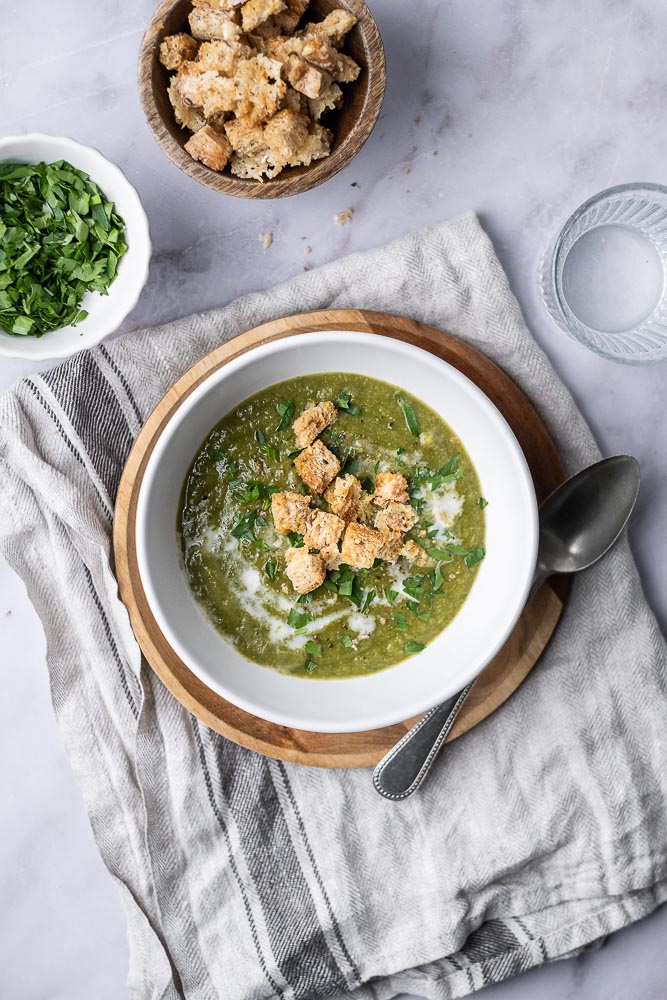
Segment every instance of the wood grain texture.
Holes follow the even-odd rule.
[[[233,177],[228,168],[219,173],[192,159],[183,147],[192,134],[176,123],[167,92],[169,73],[158,60],[159,47],[164,36],[189,30],[187,18],[192,6],[189,0],[162,0],[150,22],[141,45],[138,72],[139,93],[147,122],[161,147],[174,164],[201,184],[235,197],[269,199],[299,194],[317,186],[336,174],[348,164],[367,140],[380,114],[386,85],[386,71],[383,45],[375,21],[363,0],[312,0],[305,19],[322,20],[332,9],[344,9],[355,15],[357,23],[349,33],[343,50],[359,64],[361,71],[357,80],[342,87],[344,94],[342,106],[323,122],[335,133],[330,155],[307,166],[285,168],[278,177],[261,181]]]
[[[185,373],[165,395],[146,422],[128,458],[119,487],[114,518],[114,549],[119,589],[140,646],[149,664],[176,698],[207,725],[224,736],[255,751],[292,762],[323,767],[358,767],[375,765],[416,720],[382,729],[353,734],[318,734],[281,727],[246,713],[208,689],[185,665],[166,642],[149,609],[138,572],[135,532],[137,499],[147,461],[164,427],[189,394],[211,373],[260,344],[306,332],[326,330],[356,331],[391,337],[425,348],[465,373],[489,396],[507,419],[523,449],[534,480],[539,502],[563,481],[564,476],[553,441],[526,396],[497,366],[480,353],[447,333],[406,318],[367,311],[339,310],[315,312],[278,319],[249,331],[220,346]],[[570,586],[563,577],[546,583],[526,608],[506,644],[478,678],[448,738],[455,739],[489,716],[513,693],[539,659],[559,619]]]

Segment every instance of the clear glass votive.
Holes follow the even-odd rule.
[[[540,277],[542,298],[551,316],[563,331],[592,350],[611,360],[628,364],[648,364],[667,359],[667,188],[655,184],[635,183],[610,188],[592,197],[574,212],[547,250],[542,262]]]

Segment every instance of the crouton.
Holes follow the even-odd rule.
[[[286,91],[286,85],[280,78],[281,64],[261,54],[252,59],[243,60],[238,63],[233,79],[236,95],[234,110],[237,117],[244,117],[253,123],[266,121],[279,110]]]
[[[424,564],[428,559],[427,553],[425,551],[419,544],[412,540],[407,540],[400,551],[400,556],[418,564]]]
[[[288,85],[283,102],[284,107],[303,114],[308,113],[309,109],[309,103],[306,97]]]
[[[336,49],[330,45],[327,39],[320,35],[312,35],[306,37],[301,43],[298,53],[301,57],[311,64],[327,72],[333,76],[337,70],[340,55]]]
[[[307,520],[307,526],[304,535],[304,543],[308,548],[321,549],[336,545],[345,527],[345,521],[335,514],[316,510]]]
[[[176,78],[176,88],[181,99],[188,107],[202,107],[211,88],[219,78],[217,73],[213,70],[206,70],[205,67],[196,62],[183,62],[179,69]]]
[[[386,507],[378,512],[375,518],[375,526],[380,532],[390,534],[403,534],[409,530],[418,520],[418,516],[414,509],[406,504],[398,503],[394,501],[389,501]]]
[[[289,549],[286,553],[286,573],[296,591],[300,594],[306,594],[316,589],[323,583],[326,576],[326,569],[325,562],[319,553],[309,553],[306,547]]]
[[[395,563],[402,554],[404,545],[404,539],[403,534],[383,533],[383,544],[381,548],[378,552],[378,558],[390,563]]]
[[[192,36],[186,33],[179,33],[164,38],[160,45],[159,52],[159,61],[169,70],[178,70],[183,62],[194,59],[197,53],[198,43]]]
[[[333,513],[338,515],[347,522],[352,521],[357,518],[361,489],[361,482],[349,473],[344,476],[336,478],[326,491],[324,495]]]
[[[311,497],[302,494],[287,492],[282,492],[271,495],[271,511],[275,530],[278,534],[285,535],[291,532],[304,533],[306,529],[307,515],[310,510]]]
[[[173,108],[175,120],[182,128],[186,128],[193,132],[197,131],[207,124],[205,117],[200,109],[189,107],[184,101],[179,92],[177,84],[177,78],[172,77],[168,90],[168,96]]]
[[[317,124],[313,124],[304,142],[297,151],[287,162],[291,165],[309,165],[312,161],[326,157],[330,151],[330,147],[333,136],[329,130]]]
[[[257,180],[263,182],[265,177],[272,178],[279,174],[285,165],[268,147],[264,147],[254,153],[240,154],[233,154],[230,163],[230,169],[232,174],[241,178]]]
[[[284,0],[248,0],[241,7],[242,26],[245,33],[252,31],[270,17],[285,10],[287,5]]]
[[[337,409],[331,401],[326,401],[307,408],[294,421],[292,425],[298,448],[304,448],[311,444],[326,427],[334,423],[337,419]]]
[[[217,171],[223,170],[227,163],[232,151],[230,143],[225,136],[206,125],[200,129],[189,139],[184,148],[192,158],[199,161],[211,169]]]
[[[343,563],[356,568],[371,568],[378,554],[384,543],[384,536],[379,532],[355,521],[347,525],[343,539],[341,554]]]
[[[331,83],[328,87],[323,90],[318,98],[308,98],[308,108],[310,115],[315,122],[319,121],[323,114],[329,110],[335,110],[342,103],[343,93],[340,87],[336,83]]]
[[[237,21],[239,16],[238,12],[232,9],[221,9],[208,3],[194,7],[188,17],[191,33],[195,39],[206,41],[225,38],[225,24]]]
[[[282,160],[287,161],[296,155],[307,139],[309,128],[309,120],[307,116],[288,109],[282,109],[269,119],[264,129],[264,140],[267,146]],[[309,444],[311,439],[304,444]]]
[[[337,457],[321,442],[318,438],[314,443],[305,448],[293,461],[297,472],[314,493],[322,493],[340,470],[340,463]]]
[[[324,561],[327,571],[332,571],[338,569],[342,562],[342,556],[337,544],[334,544],[329,546],[325,546],[320,549],[320,555]]]
[[[347,83],[355,81],[359,76],[361,69],[357,63],[347,55],[339,53],[335,69],[332,74],[335,81],[340,82]]]
[[[246,0],[191,0],[192,6],[195,7],[208,7],[218,11],[231,11],[235,8],[239,7]]]
[[[286,79],[294,89],[302,93],[308,98],[318,98],[323,90],[331,84],[332,78],[328,73],[310,64],[295,54],[290,54],[284,64]]]
[[[224,124],[225,131],[234,151],[242,155],[255,154],[265,149],[263,133],[263,126],[259,123],[252,123],[243,118],[235,118]]]
[[[208,120],[216,119],[223,120],[227,113],[234,109],[236,102],[236,94],[234,82],[231,78],[221,76],[216,74],[215,79],[208,85],[205,95],[203,107],[204,114]]]
[[[339,48],[342,44],[345,36],[357,22],[357,18],[347,11],[340,9],[332,10],[322,22],[314,22],[307,25],[305,29],[305,35],[317,34],[325,36],[334,47]]]
[[[398,473],[386,472],[377,474],[375,481],[375,490],[373,496],[373,500],[376,505],[380,507],[385,507],[389,502],[394,501],[400,503],[407,503],[409,498],[407,481],[404,476]]]
[[[236,41],[218,40],[201,43],[197,57],[197,63],[209,70],[215,70],[225,76],[233,74],[238,63],[242,59],[250,58],[253,54],[249,46]]]

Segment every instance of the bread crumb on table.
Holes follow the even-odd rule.
[[[259,238],[262,243],[264,250],[268,249],[273,243],[273,234],[270,230],[259,234]]]
[[[353,213],[354,209],[350,207],[345,210],[334,215],[334,223],[339,226],[342,226],[348,223],[352,220]]]

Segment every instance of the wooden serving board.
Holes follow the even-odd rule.
[[[164,427],[185,398],[212,372],[260,344],[306,332],[327,330],[352,331],[360,331],[390,337],[420,346],[458,368],[485,392],[507,419],[521,445],[530,468],[539,502],[565,479],[553,441],[526,396],[505,373],[478,351],[447,333],[403,317],[367,311],[337,310],[307,313],[278,319],[249,331],[224,344],[198,362],[176,382],[153,411],[139,435],[128,458],[119,487],[114,518],[114,550],[120,595],[128,610],[134,633],[149,664],[175,697],[207,725],[227,738],[260,753],[291,762],[324,767],[358,767],[375,765],[416,720],[381,729],[349,734],[321,734],[281,727],[244,712],[206,687],[185,665],[166,642],[149,609],[138,571],[135,537],[137,499],[147,461]],[[565,578],[549,580],[530,602],[503,648],[478,678],[447,740],[456,739],[490,715],[515,691],[539,659],[561,615],[569,586]]]

